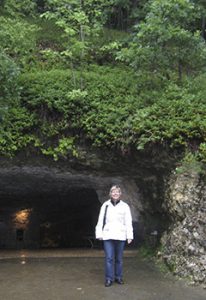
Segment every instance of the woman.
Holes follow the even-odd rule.
[[[130,209],[128,205],[120,199],[121,195],[121,191],[120,187],[115,185],[110,190],[110,199],[103,204],[100,210],[98,221],[96,228],[96,239],[103,240],[105,256],[105,286],[107,287],[111,286],[114,281],[119,284],[123,284],[122,274],[123,256],[123,252],[126,240],[130,244],[133,239],[133,234],[132,219]]]

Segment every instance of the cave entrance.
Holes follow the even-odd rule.
[[[100,206],[96,192],[92,189],[72,189],[67,193],[66,197],[59,197],[57,201],[50,201],[50,207],[41,206],[39,209],[40,227],[39,240],[40,248],[56,247],[60,248],[81,247],[91,247],[91,240],[94,236],[94,231]]]
[[[71,188],[61,193],[61,191],[50,194],[44,194],[22,195],[22,198],[5,199],[1,204],[2,219],[0,221],[0,229],[1,233],[0,240],[0,248],[10,249],[8,248],[18,249],[22,248],[26,249],[49,248],[75,248],[79,247],[90,248],[94,246],[94,232],[101,204],[98,199],[97,193],[93,188]]]

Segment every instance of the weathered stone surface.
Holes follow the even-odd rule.
[[[189,277],[195,283],[202,283],[206,284],[206,194],[205,181],[198,173],[186,173],[182,174],[173,174],[170,178],[164,204],[164,208],[168,211],[171,219],[171,225],[167,232],[163,235],[161,240],[163,247],[162,256],[167,264],[171,267],[175,274],[185,277]]]

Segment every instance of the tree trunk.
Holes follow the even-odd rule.
[[[182,65],[180,61],[178,63],[178,80],[181,81],[182,79]]]
[[[202,36],[205,40],[206,38],[206,31],[205,33],[206,25],[206,19],[204,15],[202,18]]]

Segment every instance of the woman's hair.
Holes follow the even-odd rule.
[[[116,185],[113,185],[110,190],[109,195],[111,196],[112,191],[116,189],[119,190],[120,194],[122,193],[121,190],[120,186]]]

